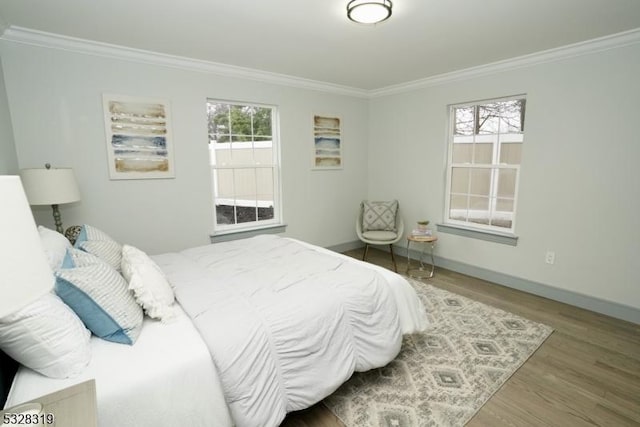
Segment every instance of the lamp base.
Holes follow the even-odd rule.
[[[64,233],[64,231],[62,225],[61,216],[59,211],[58,204],[53,204],[52,207],[54,220],[56,228],[56,231],[62,234]]]

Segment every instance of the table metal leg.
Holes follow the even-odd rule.
[[[420,267],[416,269],[411,269],[410,246],[411,240],[407,240],[407,267],[406,272],[407,276],[411,277],[420,278],[433,278],[435,270],[434,251],[435,242],[418,242],[423,244],[422,246],[419,259]],[[428,243],[430,246],[430,250],[431,268],[428,274],[424,264],[425,250]],[[414,273],[413,275],[411,272],[412,270]]]

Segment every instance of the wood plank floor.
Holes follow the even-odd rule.
[[[487,426],[563,426],[640,426],[640,326],[599,314],[446,270],[436,268],[436,277],[425,281],[436,286],[548,325],[554,328],[554,332],[536,352],[483,407],[467,425],[468,427]],[[290,414],[280,427],[346,427],[320,403],[307,410]],[[367,261],[389,268],[391,264],[389,253],[370,249]],[[362,258],[362,250],[354,250],[345,254],[358,258]],[[397,257],[399,271],[403,273],[407,262]]]

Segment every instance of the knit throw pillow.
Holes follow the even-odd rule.
[[[395,226],[398,207],[398,203],[397,199],[392,201],[363,201],[363,231],[396,231],[396,226]]]

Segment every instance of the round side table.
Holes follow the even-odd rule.
[[[407,238],[407,267],[406,272],[407,276],[420,279],[425,278],[432,278],[434,275],[435,266],[433,250],[438,239],[437,236],[419,236],[409,235]],[[419,260],[419,267],[411,267],[410,246],[412,242],[423,244]],[[430,271],[426,268],[424,262],[425,250],[428,245],[430,249],[431,266]]]

